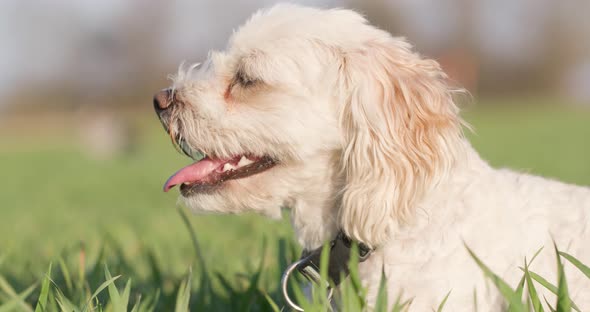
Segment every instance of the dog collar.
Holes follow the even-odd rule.
[[[346,235],[343,231],[339,231],[335,238],[329,242],[328,278],[333,282],[331,284],[325,285],[328,289],[328,298],[330,301],[333,293],[333,288],[339,285],[343,279],[349,275],[350,269],[348,265],[351,255],[352,239]],[[323,246],[312,250],[304,250],[299,260],[291,264],[284,272],[281,281],[282,292],[286,302],[293,309],[297,311],[304,311],[302,308],[291,300],[287,292],[288,280],[292,273],[297,270],[309,280],[318,284],[320,283],[320,265],[321,254]],[[359,263],[366,261],[374,250],[362,243],[358,243]]]

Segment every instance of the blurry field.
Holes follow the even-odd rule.
[[[127,155],[101,161],[88,156],[77,144],[75,131],[66,125],[52,132],[41,129],[37,136],[34,130],[1,128],[0,140],[0,274],[17,290],[21,290],[42,278],[50,262],[63,258],[68,266],[75,268],[93,266],[103,246],[107,246],[100,261],[108,263],[112,274],[122,274],[124,279],[133,278],[135,291],[162,289],[164,293],[173,291],[190,266],[194,266],[195,253],[188,232],[176,210],[176,190],[167,195],[160,190],[167,176],[190,161],[175,152],[154,116],[146,113],[132,118],[140,130],[137,148]],[[578,184],[590,185],[590,111],[579,108],[527,108],[511,109],[509,104],[496,109],[469,109],[465,116],[475,129],[475,134],[469,134],[472,143],[482,156],[496,166],[509,167]],[[293,243],[293,236],[286,213],[282,221],[271,220],[255,215],[231,216],[204,215],[190,216],[203,252],[203,257],[210,271],[219,273],[238,285],[243,276],[247,279],[256,269],[263,251],[263,240],[267,241],[265,253],[265,273],[259,287],[271,293],[276,293],[279,260],[277,254],[277,242],[281,238]]]

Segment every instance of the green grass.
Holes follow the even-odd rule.
[[[189,160],[175,152],[155,119],[147,116],[138,116],[135,120],[140,130],[139,143],[132,153],[104,161],[96,160],[86,154],[69,134],[16,138],[10,133],[0,133],[0,185],[2,200],[0,215],[0,311],[7,305],[17,310],[34,310],[38,296],[57,308],[57,288],[63,293],[62,304],[66,299],[79,309],[110,276],[120,276],[115,282],[119,290],[108,284],[87,306],[103,306],[110,301],[125,302],[128,298],[130,310],[141,293],[141,309],[171,310],[189,305],[194,309],[203,305],[220,310],[234,310],[248,306],[255,310],[274,310],[268,298],[280,308],[283,304],[277,291],[281,269],[298,255],[287,216],[278,222],[250,214],[238,216],[202,215],[189,217],[201,251],[199,258],[189,231],[175,208],[176,194],[165,194],[161,190],[164,179]],[[580,184],[590,185],[590,112],[570,109],[509,109],[504,107],[496,110],[480,109],[466,113],[467,120],[474,126],[476,133],[468,135],[476,149],[495,166],[505,166]],[[123,289],[131,279],[129,293]],[[51,281],[47,278],[51,262]],[[528,279],[536,279],[532,271]]]

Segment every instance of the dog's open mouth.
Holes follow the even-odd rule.
[[[164,191],[167,192],[176,185],[180,185],[181,194],[185,197],[195,193],[201,193],[214,190],[227,180],[231,180],[245,178],[264,171],[273,167],[276,163],[270,156],[263,156],[239,155],[228,159],[221,159],[206,157],[192,164],[181,169],[171,176],[166,182],[164,186]]]

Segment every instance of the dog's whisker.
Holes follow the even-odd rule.
[[[191,73],[196,69],[200,67],[202,63],[200,62],[196,62],[198,63],[195,63],[189,67],[188,72]]]

